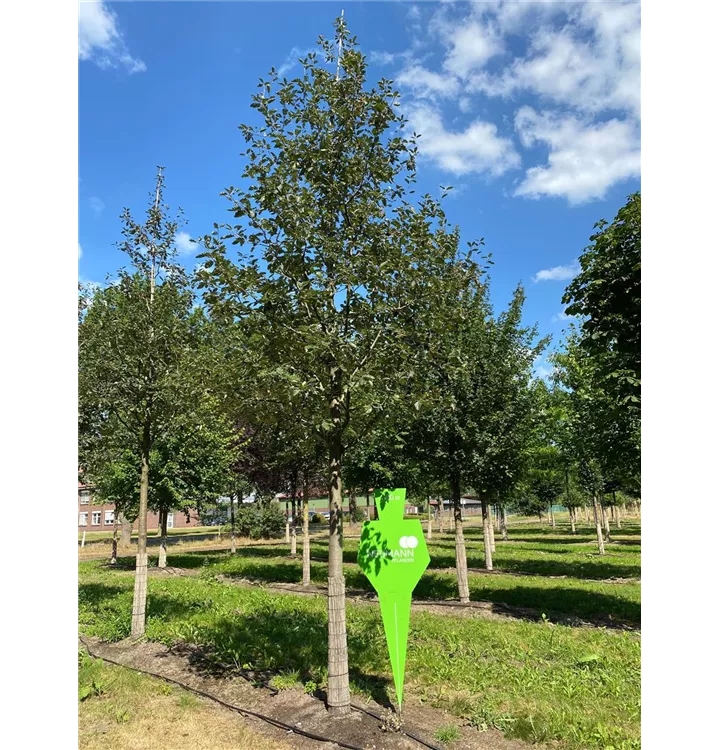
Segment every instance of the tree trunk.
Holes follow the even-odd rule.
[[[487,505],[487,509],[489,521],[488,529],[489,531],[491,551],[492,555],[495,553],[495,539],[494,526],[492,516],[492,509],[491,505]]]
[[[349,514],[350,528],[354,530],[356,522],[357,506],[355,490],[351,489],[349,496]]]
[[[622,528],[622,524],[621,517],[622,510],[621,506],[615,506],[616,510],[616,525],[619,530]]]
[[[463,528],[463,523],[461,511],[461,505],[460,482],[458,477],[454,476],[451,481],[451,487],[453,506],[453,514],[455,529],[455,539],[456,562],[459,597],[461,603],[469,603],[468,571],[467,566],[466,549]]]
[[[437,512],[439,524],[439,533],[444,533],[444,504],[443,497],[438,497]]]
[[[290,556],[295,558],[297,551],[297,500],[296,496],[297,492],[298,476],[298,471],[294,468],[291,473],[291,512],[292,516],[290,542]]]
[[[121,535],[120,542],[123,547],[131,545],[131,541],[132,525],[127,519],[124,514],[125,513],[120,512],[118,517],[121,525]]]
[[[571,526],[571,533],[575,535],[576,533],[575,519],[575,515],[576,513],[575,508],[571,507],[570,509],[569,507],[569,514]]]
[[[589,524],[589,513],[588,508],[587,506],[583,506],[585,522],[587,524]]]
[[[372,519],[371,509],[370,502],[370,496],[368,488],[366,491],[366,512],[367,520],[371,521]]]
[[[552,503],[549,506],[549,517],[551,525],[555,530],[555,526],[556,528],[555,516]]]
[[[290,524],[287,515],[285,515],[285,541],[288,545],[290,542]]]
[[[159,530],[161,537],[160,547],[159,551],[158,568],[165,568],[167,565],[167,522],[168,510],[164,509],[160,511],[159,520]]]
[[[601,555],[605,555],[605,551],[603,538],[601,525],[599,515],[598,499],[595,494],[593,497],[593,504],[594,520],[598,544],[599,554]]]
[[[303,543],[303,585],[308,586],[311,580],[310,569],[310,552],[309,529],[309,487],[308,472],[304,471],[303,480],[304,478],[302,498],[302,521]]]
[[[114,519],[113,528],[112,547],[110,565],[116,565],[117,561],[117,516],[115,515]]]
[[[232,555],[236,554],[236,527],[235,504],[235,493],[230,493],[230,516],[231,538],[231,548],[230,553]]]
[[[296,513],[295,504],[293,501],[292,522],[291,527],[290,550],[290,557],[296,557],[297,551],[297,532]]]
[[[83,547],[84,549],[85,543],[86,531],[84,528],[83,531],[81,543],[81,547]]]
[[[493,570],[493,564],[491,547],[490,528],[490,522],[488,506],[486,499],[482,496],[481,500],[483,529],[483,543],[485,555],[485,566],[487,570]]]
[[[501,519],[501,529],[502,539],[507,542],[508,539],[507,524],[507,513],[505,507],[500,507]]]
[[[610,542],[610,528],[609,517],[603,502],[603,498],[601,498],[600,506],[601,510],[601,515],[605,532],[605,537],[606,541]]]
[[[149,422],[144,426],[141,462],[140,490],[138,522],[138,535],[135,578],[132,611],[131,635],[134,639],[143,636],[145,631],[145,624],[147,589],[147,517],[149,478],[150,432]]]
[[[336,396],[331,403],[331,414],[336,429],[330,447],[330,490],[329,494],[330,510],[328,553],[328,663],[327,702],[330,715],[334,716],[347,714],[351,711],[348,671],[348,656],[346,626],[345,581],[343,573],[343,553],[341,543],[341,524],[343,515],[341,469],[343,448],[341,432],[336,427],[342,418],[341,405]]]
[[[432,531],[433,513],[430,502],[428,504],[428,511],[427,534],[427,539],[430,540],[432,539]]]
[[[451,513],[449,516],[449,531],[453,531],[455,527],[455,513]]]

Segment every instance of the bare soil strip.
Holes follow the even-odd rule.
[[[372,750],[425,750],[426,746],[401,733],[383,730],[380,721],[357,709],[344,719],[330,719],[323,702],[297,689],[275,691],[256,685],[230,668],[222,669],[208,663],[204,652],[199,648],[178,644],[172,648],[149,642],[134,643],[128,640],[113,644],[104,643],[97,638],[85,638],[92,652],[125,666],[171,679],[231,704],[260,713],[272,719],[298,726],[306,731],[329,738],[335,742],[319,742],[251,718],[246,719],[249,727],[300,750],[337,747],[337,741]],[[432,738],[437,728],[451,724],[461,727],[457,746],[471,750],[526,750],[530,747],[540,750],[541,746],[508,739],[496,730],[481,731],[465,724],[449,713],[415,701],[408,695],[403,710],[403,727],[435,747],[442,745]],[[368,700],[360,706],[380,715],[390,715],[389,708]]]

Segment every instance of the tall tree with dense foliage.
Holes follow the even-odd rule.
[[[193,298],[183,271],[174,262],[177,221],[170,218],[162,199],[164,178],[160,168],[144,222],[136,222],[127,208],[122,215],[124,240],[119,245],[129,258],[132,270],[120,270],[116,283],[95,293],[79,324],[79,390],[81,455],[91,455],[93,447],[101,446],[95,456],[101,455],[103,443],[125,443],[125,455],[136,454],[138,462],[135,469],[139,476],[138,539],[131,633],[134,637],[144,634],[147,587],[147,514],[152,452],[158,440],[196,395],[194,384],[185,374],[193,344],[192,310]]]
[[[301,60],[301,77],[282,81],[274,69],[251,102],[261,123],[240,126],[247,143],[244,187],[226,190],[237,224],[218,228],[214,237],[207,237],[205,299],[210,307],[229,307],[233,315],[253,319],[265,359],[281,367],[296,389],[311,393],[311,403],[320,404],[312,421],[326,448],[330,502],[328,592],[329,627],[328,706],[333,715],[350,711],[345,613],[345,592],[340,535],[342,504],[342,470],[345,451],[352,442],[362,439],[408,390],[419,352],[406,345],[408,330],[417,325],[417,308],[431,303],[433,270],[453,254],[454,238],[447,230],[439,204],[429,197],[411,201],[416,155],[415,139],[403,137],[404,118],[398,112],[398,94],[387,79],[367,87],[367,62],[341,20],[336,23],[335,44],[319,39],[326,65],[312,52]],[[239,264],[228,258],[226,240],[240,246]],[[338,63],[336,48],[343,49]]]
[[[595,358],[580,346],[580,338],[575,330],[568,335],[564,350],[556,353],[552,357],[555,365],[554,376],[557,383],[566,389],[568,410],[568,429],[570,436],[570,442],[579,471],[582,489],[592,499],[599,551],[603,555],[604,543],[600,527],[601,500],[606,482],[619,483],[632,481],[630,458],[638,443],[638,437],[635,433],[635,420],[629,410],[616,411],[614,398],[603,389],[604,380],[597,371]]]
[[[524,295],[519,286],[508,310],[494,319],[488,300],[488,289],[478,270],[473,268],[468,288],[462,280],[454,290],[457,294],[447,295],[435,311],[436,326],[427,359],[429,399],[418,420],[413,445],[417,461],[430,467],[436,479],[441,478],[449,488],[453,507],[457,576],[460,602],[469,602],[468,576],[460,495],[470,486],[480,491],[484,524],[484,545],[487,569],[492,567],[488,504],[502,493],[508,493],[518,479],[521,456],[527,436],[531,407],[529,388],[532,365],[544,342],[534,342],[536,331],[520,324]],[[458,273],[465,275],[468,269],[465,265]]]
[[[613,402],[615,411],[627,411],[635,423],[640,419],[641,350],[640,332],[641,314],[641,194],[636,192],[619,211],[612,223],[602,220],[595,224],[598,230],[590,239],[593,244],[586,248],[579,259],[581,270],[567,288],[563,299],[568,314],[579,316],[579,345],[592,359],[596,379],[609,400]],[[633,456],[634,466],[637,474],[638,457],[637,446]]]
[[[537,380],[534,385],[535,405],[535,414],[531,436],[527,446],[525,480],[530,493],[541,501],[548,514],[551,525],[556,526],[552,508],[565,488],[565,475],[566,462],[561,450],[561,421],[562,413],[557,402],[560,395],[559,389],[550,389],[543,380]]]

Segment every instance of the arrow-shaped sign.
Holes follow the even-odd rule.
[[[358,555],[358,564],[377,592],[387,641],[399,708],[401,712],[412,591],[430,562],[420,520],[403,520],[406,489],[375,490],[375,502],[379,515],[379,521],[367,522],[363,525]]]

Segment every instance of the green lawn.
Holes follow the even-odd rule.
[[[406,696],[408,700],[426,700],[478,725],[496,726],[507,734],[532,741],[556,740],[566,748],[639,748],[640,642],[637,634],[521,621],[500,621],[437,615],[414,611],[409,638]],[[323,597],[286,595],[218,583],[209,570],[198,577],[149,579],[147,638],[169,644],[177,639],[211,646],[217,660],[271,673],[298,672],[302,679],[323,686],[326,676],[326,603]],[[131,570],[110,570],[92,562],[80,564],[80,630],[111,641],[129,636],[133,578]],[[379,608],[348,604],[348,634],[353,690],[386,702],[393,692]]]
[[[638,579],[640,575],[640,545],[623,543],[637,540],[637,526],[630,526],[622,537],[615,536],[621,543],[607,545],[607,555],[600,557],[587,530],[575,536],[526,527],[513,532],[509,541],[497,540],[493,574],[469,572],[470,599],[536,609],[551,619],[575,617],[640,627],[640,583],[633,580],[614,581],[610,579]],[[264,582],[299,583],[302,577],[300,558],[290,559],[288,545],[280,541],[268,545],[239,547],[234,557],[224,550],[188,552],[169,551],[169,563],[174,567],[189,569],[203,567],[215,574]],[[447,570],[455,565],[453,537],[437,534],[429,545],[432,564],[414,591],[415,598],[431,600],[450,600],[458,597],[455,572]],[[370,592],[371,586],[356,564],[358,539],[348,537],[343,541],[347,588]],[[319,584],[327,581],[327,540],[312,538],[312,580]],[[467,557],[470,568],[481,568],[484,563],[480,528],[468,528],[467,533]]]

